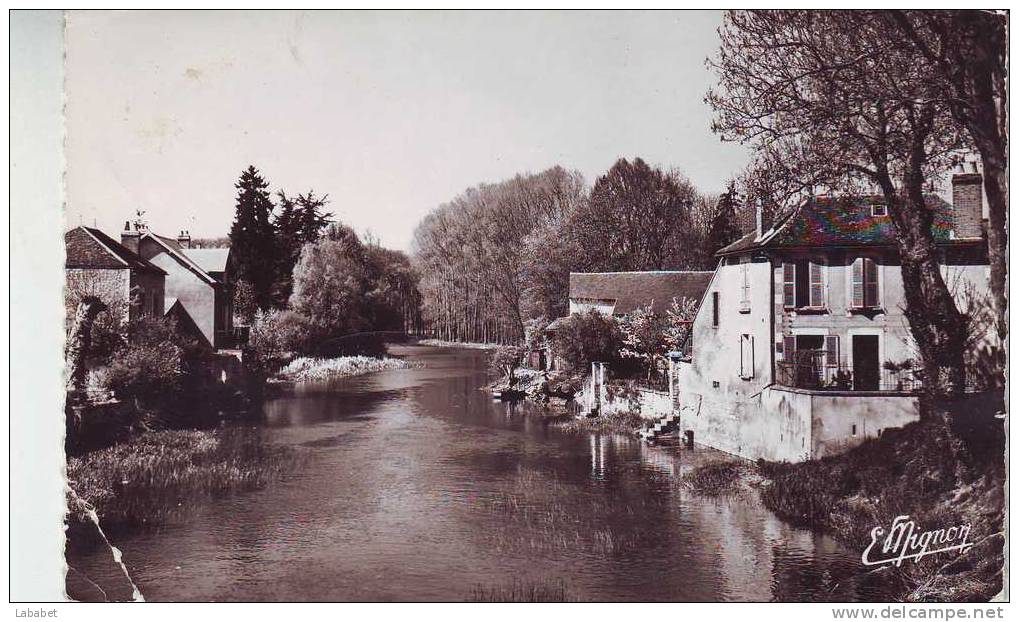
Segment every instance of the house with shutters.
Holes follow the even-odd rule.
[[[776,221],[767,210],[758,206],[754,230],[718,252],[718,264],[693,323],[692,351],[673,365],[673,387],[682,412],[681,428],[702,443],[751,459],[804,460],[839,452],[918,418],[917,393],[922,380],[917,373],[915,345],[903,311],[905,304],[895,230],[882,199],[875,196],[855,198],[820,196],[807,200]],[[936,196],[928,197],[942,276],[962,309],[987,299],[989,270],[983,225],[984,201],[979,172],[955,174],[951,204]]]
[[[233,314],[232,302],[234,278],[229,248],[201,249],[192,248],[189,234],[183,231],[175,238],[157,235],[146,227],[126,222],[121,235],[121,245],[165,272],[165,293],[161,312],[174,318],[179,326],[189,331],[206,345],[213,348],[229,348],[234,345]]]

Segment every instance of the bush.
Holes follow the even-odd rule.
[[[313,331],[307,319],[294,311],[273,309],[265,311],[260,310],[255,313],[249,336],[249,346],[252,352],[263,361],[284,359],[293,354],[305,352],[308,346],[313,340]]]
[[[571,315],[557,327],[552,337],[552,342],[557,354],[571,371],[584,372],[593,361],[618,362],[622,338],[618,325],[613,318],[592,310],[584,313]]]
[[[489,360],[490,371],[504,378],[511,387],[515,384],[515,371],[521,364],[524,354],[524,348],[517,346],[504,346],[497,349]]]
[[[115,353],[108,370],[107,385],[119,397],[133,399],[141,405],[150,407],[170,401],[179,394],[183,373],[183,350],[174,343],[168,341],[152,345],[142,345],[132,344],[121,349]]]

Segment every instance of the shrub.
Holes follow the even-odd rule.
[[[552,337],[552,341],[557,354],[571,371],[584,372],[593,361],[618,362],[622,338],[618,325],[612,317],[591,310],[584,313],[571,315],[557,327]]]
[[[108,370],[108,386],[119,397],[133,399],[141,405],[150,407],[172,400],[180,391],[183,373],[183,350],[174,343],[167,341],[152,345],[142,345],[132,344],[117,351],[114,355]]]
[[[515,372],[522,362],[524,354],[524,348],[520,346],[504,346],[497,349],[489,361],[490,371],[503,377],[511,387],[515,384]]]
[[[252,352],[262,360],[271,360],[285,358],[292,354],[304,352],[313,339],[312,328],[306,318],[292,311],[271,309],[266,311],[259,310],[255,313],[249,337],[249,346]]]

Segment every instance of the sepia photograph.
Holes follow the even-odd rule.
[[[62,280],[24,277],[62,301],[54,322],[12,323],[12,333],[51,332],[63,349],[50,357],[62,385],[42,390],[63,407],[10,414],[56,425],[63,522],[48,527],[60,570],[56,602],[517,603],[825,603],[824,617],[914,617],[911,603],[979,604],[968,617],[999,617],[1008,593],[1007,487],[1009,12],[971,9],[536,11],[12,11],[12,73],[33,74],[40,57],[14,52],[45,16],[59,39],[60,97],[35,99],[60,110],[62,170],[48,211],[60,225],[42,227],[12,199],[12,217],[53,242],[53,251],[34,251],[12,223],[13,252],[44,252],[62,265]],[[11,574],[35,563],[12,555]]]

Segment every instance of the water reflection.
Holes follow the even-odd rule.
[[[266,403],[264,433],[268,442],[292,444],[310,455],[304,470],[263,490],[205,502],[183,521],[158,530],[121,536],[118,541],[145,597],[155,600],[461,600],[475,584],[504,585],[517,579],[565,581],[572,596],[584,600],[853,600],[881,593],[860,580],[859,556],[820,536],[784,525],[752,498],[714,500],[693,496],[677,478],[704,457],[704,452],[648,447],[631,438],[604,434],[569,437],[526,413],[530,406],[501,404],[479,389],[485,381],[486,360],[482,351],[400,347],[397,352],[425,366],[338,381]],[[74,567],[116,593],[118,576],[108,569],[104,550],[70,553]]]

